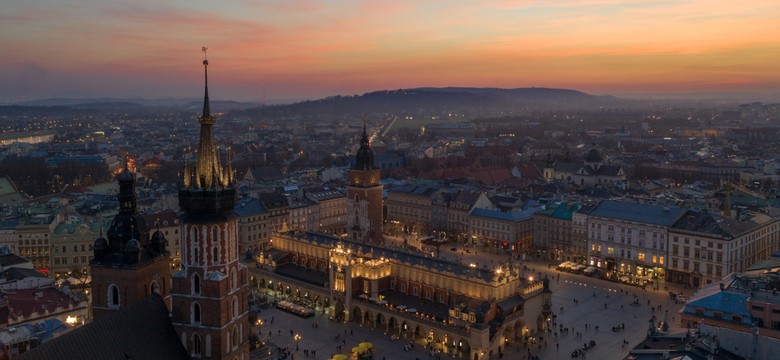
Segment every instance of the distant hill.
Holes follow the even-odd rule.
[[[350,118],[364,114],[380,114],[389,113],[397,115],[426,113],[425,114],[447,113],[472,114],[476,116],[487,116],[495,114],[507,114],[526,110],[567,109],[591,109],[603,106],[613,106],[626,101],[610,96],[595,96],[574,90],[543,88],[519,88],[513,89],[448,87],[446,88],[419,88],[377,91],[355,96],[335,96],[317,100],[299,102],[293,104],[266,106],[240,111],[234,114],[256,117],[295,118],[299,119]]]

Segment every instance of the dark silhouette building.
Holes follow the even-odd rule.
[[[93,248],[93,259],[90,264],[92,281],[92,301],[91,308],[94,319],[99,320],[107,315],[147,297],[153,293],[160,295],[166,304],[170,304],[170,254],[166,247],[167,243],[163,234],[158,230],[150,237],[149,228],[144,218],[137,212],[135,188],[136,177],[125,164],[125,168],[117,177],[119,184],[119,212],[114,218],[107,232],[107,239],[102,236],[95,240]]]

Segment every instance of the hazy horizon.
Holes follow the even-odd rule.
[[[596,95],[675,98],[694,93],[697,98],[720,94],[755,94],[759,100],[777,99],[780,92],[780,39],[772,35],[780,33],[780,7],[760,1],[687,0],[678,2],[637,0],[501,0],[460,3],[433,0],[427,2],[405,1],[238,1],[226,3],[175,0],[111,3],[92,0],[33,0],[6,4],[0,18],[0,37],[5,47],[0,59],[0,103],[13,103],[50,98],[195,98],[202,92],[201,46],[209,47],[210,85],[214,98],[267,103],[298,101],[337,95],[351,95],[386,89],[457,86],[513,88],[534,87],[573,89]]]

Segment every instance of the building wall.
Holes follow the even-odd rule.
[[[757,261],[769,258],[773,252],[780,250],[780,220],[771,220],[733,239],[725,239],[712,235],[693,233],[671,230],[670,235],[669,258],[669,275],[666,280],[678,283],[682,283],[697,287],[719,281],[729,273],[738,272],[743,272]]]
[[[92,266],[91,271],[92,281],[91,285],[92,297],[91,306],[94,320],[98,320],[113,313],[120,308],[126,307],[154,292],[155,284],[160,295],[170,307],[171,277],[169,257],[161,257],[149,263],[139,266],[126,268],[102,266]],[[113,284],[119,288],[119,306],[109,305],[109,287]]]
[[[590,216],[588,216],[587,227],[589,264],[603,268],[629,274],[646,275],[646,271],[639,268],[651,268],[663,274],[667,264],[667,252],[668,230],[665,226],[636,222]]]

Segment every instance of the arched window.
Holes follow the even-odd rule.
[[[194,333],[192,339],[192,355],[199,357],[201,352],[201,345],[200,336],[196,333]]]
[[[152,293],[155,294],[160,294],[160,287],[157,282],[158,281],[152,281],[151,285],[150,285]]]
[[[218,252],[218,248],[215,243],[215,245],[216,246],[212,247],[212,262],[213,264],[217,264],[219,263]]]
[[[200,277],[198,273],[193,274],[192,283],[192,293],[195,294],[200,294],[201,290],[201,281]]]
[[[120,303],[120,294],[118,286],[114,284],[111,284],[108,289],[108,303],[109,307],[114,308],[115,308],[119,307]]]
[[[232,318],[234,319],[239,316],[239,302],[237,297],[235,295],[232,300]]]
[[[118,308],[119,306],[119,287],[113,284],[112,284],[108,286],[108,306],[114,308]]]
[[[193,302],[191,306],[191,323],[195,324],[199,324],[201,321],[201,308],[198,302]]]
[[[238,347],[239,341],[238,330],[237,326],[234,325],[233,329],[232,330],[232,342],[233,350],[237,349]]]
[[[232,289],[236,289],[238,284],[237,283],[237,275],[236,270],[234,267],[231,271],[231,285]]]

